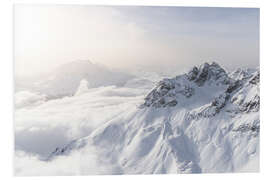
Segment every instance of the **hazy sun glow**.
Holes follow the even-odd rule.
[[[259,51],[259,9],[207,8],[195,9],[197,8],[171,7],[114,7],[67,5],[16,5],[14,19],[15,27],[14,31],[15,39],[15,71],[16,75],[31,75],[49,70],[61,64],[78,59],[87,59],[113,67],[124,68],[132,68],[140,66],[154,68],[171,68],[172,62],[174,68],[184,67],[196,64],[202,60],[208,61],[215,60],[222,64],[226,67],[230,67],[231,62],[238,62],[235,64],[250,66],[258,65]]]

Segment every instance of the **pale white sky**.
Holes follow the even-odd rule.
[[[259,65],[259,9],[229,8],[197,8],[175,7],[157,7],[107,6],[51,5],[16,5],[14,9],[14,33],[15,43],[14,47],[15,59],[15,75],[33,75],[37,73],[46,71],[68,62],[80,59],[87,59],[113,67],[129,69],[135,67],[157,68],[158,69],[183,68],[199,64],[205,61],[216,61],[228,68],[244,66],[250,67]]]

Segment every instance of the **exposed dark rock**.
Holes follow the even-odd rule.
[[[246,113],[251,112],[255,112],[259,111],[260,107],[260,98],[257,94],[251,101],[245,103],[240,106],[240,110],[243,112],[248,112]]]
[[[192,70],[189,71],[187,75],[188,79],[192,81],[196,78],[199,72],[198,68],[197,67],[193,67]]]
[[[233,82],[229,85],[229,86],[226,91],[227,93],[231,93],[237,89],[241,86],[241,82],[238,80]]]
[[[173,100],[169,102],[165,105],[167,105],[171,107],[176,106],[178,102],[175,100]]]
[[[69,143],[66,145],[60,148],[61,147],[58,147],[50,154],[46,160],[49,161],[56,157],[57,156],[68,155],[74,148],[79,149],[85,146],[86,144],[87,143],[83,140],[81,139],[79,140],[74,140]]]
[[[172,107],[178,105],[177,96],[181,95],[187,98],[190,97],[194,94],[194,89],[185,84],[180,84],[182,83],[177,82],[176,78],[172,78],[174,79],[165,79],[159,82],[156,88],[155,88],[145,97],[145,101],[143,105],[140,106],[140,108],[146,107],[150,107],[151,106],[156,108],[163,107]],[[182,78],[184,78],[183,75]]]
[[[195,90],[199,92],[201,87],[205,86],[206,84],[212,86],[212,85],[217,86],[221,85],[224,86],[224,94],[219,97],[215,98],[212,102],[211,106],[204,110],[201,114],[210,115],[210,116],[219,112],[226,104],[227,100],[237,92],[244,88],[249,81],[250,84],[257,85],[259,82],[259,78],[260,76],[258,71],[254,71],[250,69],[246,70],[238,70],[229,76],[224,69],[220,67],[217,63],[214,62],[210,64],[206,63],[202,64],[199,68],[194,66],[188,73],[174,77],[176,78],[164,79],[158,83],[156,87],[146,96],[144,104],[140,106],[141,108],[146,107],[153,107],[157,108],[164,107],[172,107],[180,104],[179,99],[180,96],[187,98],[189,98],[195,94]],[[259,110],[259,95],[251,101],[247,103],[241,103],[241,96],[239,96],[240,100],[236,102],[239,107],[238,111],[246,112],[257,111]],[[235,97],[229,101],[232,103],[238,98],[236,97]]]
[[[243,124],[241,125],[233,130],[233,131],[238,132],[244,133],[248,132],[252,132],[253,133],[258,134],[260,130],[260,125],[252,124]]]
[[[179,93],[183,95],[188,98],[189,97],[191,97],[194,93],[194,89],[188,86],[185,86],[179,90],[176,90],[176,93]]]
[[[211,104],[213,106],[217,107],[218,110],[222,109],[225,105],[227,100],[229,99],[229,94],[227,93],[223,93],[225,94],[222,94],[218,97],[213,100]]]
[[[207,79],[208,77],[209,64],[207,63],[204,64],[204,65],[200,67],[198,75],[194,80],[194,81],[198,86],[202,86]]]
[[[230,97],[228,93],[224,93],[217,97],[207,106],[197,111],[192,112],[187,114],[186,118],[190,120],[194,119],[203,118],[209,118],[214,116],[220,112],[222,108],[224,108],[226,104],[226,103],[229,98]]]
[[[253,77],[252,78],[249,82],[252,84],[257,85],[259,83],[260,79],[260,73],[259,72]]]
[[[200,68],[195,67],[190,71],[187,74],[187,76],[190,81],[194,81],[198,86],[203,86],[206,81],[213,81],[217,84],[229,84],[230,80],[231,80],[228,76],[225,70],[218,65],[218,64],[214,62],[211,64],[205,63],[199,67]],[[211,83],[213,82],[209,82]]]

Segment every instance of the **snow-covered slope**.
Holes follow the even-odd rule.
[[[104,166],[111,167],[110,171],[104,171],[100,172],[82,169],[82,173],[93,174],[138,174],[161,173],[193,173],[226,172],[259,171],[259,132],[260,128],[259,113],[260,105],[259,80],[260,74],[259,69],[251,70],[240,69],[229,74],[216,63],[206,64],[192,68],[189,72],[170,79],[165,79],[161,81],[149,92],[144,101],[139,107],[135,106],[124,112],[119,114],[94,130],[90,135],[73,141],[63,147],[56,148],[49,156],[48,161],[53,161],[59,157],[70,156],[76,152],[85,152],[89,149],[94,149],[100,167]],[[81,160],[76,161],[80,167]]]

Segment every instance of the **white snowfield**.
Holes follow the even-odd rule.
[[[259,77],[259,69],[239,69],[232,73],[228,73],[216,63],[206,63],[192,69],[188,73],[180,75],[170,79],[162,79],[144,98],[142,90],[138,87],[133,95],[119,96],[118,105],[119,109],[117,113],[106,114],[106,106],[103,113],[107,118],[93,128],[89,135],[76,139],[52,152],[45,161],[35,162],[31,158],[30,165],[38,164],[40,171],[34,172],[26,167],[17,167],[17,175],[76,175],[99,174],[153,174],[176,173],[215,173],[238,172],[259,172],[259,133],[260,127],[259,112],[260,108]],[[92,93],[98,93],[95,89],[87,91],[86,84],[83,79],[75,97],[69,97],[70,101],[74,98],[84,99],[94,97]],[[98,107],[104,102],[116,96],[117,89],[112,93],[108,95],[108,91],[104,91],[102,102],[95,101]],[[134,87],[118,89],[126,93]],[[37,107],[46,107],[49,101]],[[66,170],[63,166],[51,164],[61,164],[65,162]],[[19,165],[21,156],[16,156]],[[19,108],[17,116],[23,111]],[[127,104],[124,108],[120,108],[122,104]],[[30,109],[29,116],[34,112]],[[69,168],[77,169],[68,171]]]

